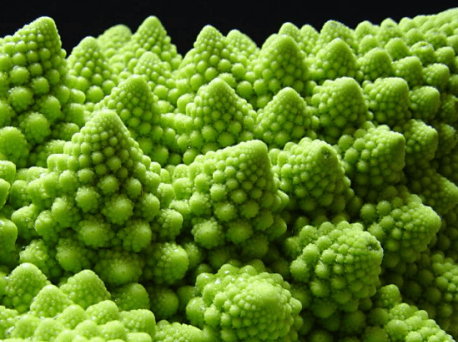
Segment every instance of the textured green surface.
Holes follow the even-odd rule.
[[[150,16],[134,31],[123,25],[113,26],[97,37],[86,37],[67,55],[53,19],[43,16],[0,40],[0,341],[101,342],[296,342],[437,342],[458,340],[458,10],[386,21],[377,26],[366,20],[353,29],[331,19],[319,30],[286,22],[260,46],[235,28],[225,35],[210,24],[201,29],[191,50],[181,56],[158,18]]]

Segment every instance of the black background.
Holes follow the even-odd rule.
[[[457,5],[451,1],[418,1],[413,4],[381,0],[361,2],[344,1],[334,2],[321,0],[294,2],[281,1],[256,3],[229,0],[206,2],[193,0],[185,2],[173,1],[98,1],[87,2],[79,1],[65,1],[49,3],[41,1],[36,1],[29,5],[25,1],[7,0],[0,11],[0,36],[12,34],[19,28],[40,16],[47,15],[55,20],[65,49],[70,53],[72,48],[87,35],[97,36],[111,26],[122,23],[129,26],[133,33],[147,16],[154,15],[159,18],[181,54],[185,54],[189,50],[202,27],[209,23],[225,34],[235,27],[249,36],[260,46],[269,35],[276,32],[284,22],[291,22],[299,27],[307,23],[319,30],[328,19],[337,20],[354,29],[360,21],[368,20],[376,24],[389,17],[398,22],[402,17],[411,17],[422,14],[434,14]]]

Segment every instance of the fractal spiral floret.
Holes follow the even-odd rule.
[[[457,342],[458,336],[458,8],[439,13],[372,23],[365,20],[353,28],[331,19],[319,30],[307,24],[299,27],[287,21],[259,46],[247,35],[235,28],[226,33],[206,24],[197,36],[193,48],[182,56],[157,16],[148,16],[135,31],[120,23],[97,36],[87,36],[67,55],[53,18],[41,17],[0,40],[0,342]]]

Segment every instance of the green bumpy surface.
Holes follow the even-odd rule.
[[[458,333],[458,8],[439,13],[372,23],[366,20],[352,28],[332,19],[318,29],[286,22],[259,45],[237,28],[225,33],[208,24],[198,33],[192,49],[182,56],[158,18],[149,15],[135,31],[120,23],[95,37],[87,36],[67,55],[53,19],[43,16],[0,40],[0,341],[11,342],[269,342],[454,342]]]
[[[181,212],[185,218],[184,226],[191,224],[191,231],[197,244],[205,248],[210,249],[222,246],[227,243],[236,245],[252,257],[265,254],[268,241],[276,239],[284,233],[286,226],[284,220],[278,214],[287,203],[287,199],[278,188],[278,180],[272,171],[267,148],[265,144],[258,140],[250,140],[224,149],[198,156],[189,166],[181,165],[174,170],[173,177],[173,184],[177,198],[177,202],[170,204]],[[259,243],[261,248],[250,248],[250,243]]]
[[[380,241],[384,250],[384,263],[387,268],[396,267],[400,261],[405,261],[412,262],[418,259],[422,251],[426,250],[428,245],[440,228],[440,217],[430,207],[423,205],[419,197],[415,195],[410,194],[406,188],[401,187],[397,189],[391,188],[385,189],[386,193],[381,195],[377,204],[367,204],[362,207],[361,212],[361,217],[368,230]]]
[[[279,91],[274,97],[263,109],[258,111],[255,124],[253,129],[254,137],[263,141],[267,144],[269,148],[282,148],[288,142],[296,142],[305,136],[315,137],[316,135],[312,130],[317,124],[317,120],[313,117],[311,112],[303,98],[292,87],[286,87]]]
[[[221,78],[216,78],[207,85],[200,87],[194,99],[186,105],[184,116],[176,115],[174,124],[177,134],[176,140],[181,153],[183,153],[183,162],[188,165],[194,160],[197,155],[231,146],[241,142],[253,139],[253,133],[256,117],[256,113],[247,101],[239,97],[233,89]]]
[[[7,289],[22,287],[24,292],[22,297],[16,296],[6,300],[0,307],[0,315],[2,319],[0,327],[0,340],[17,340],[28,339],[32,341],[86,341],[93,338],[99,341],[107,341],[115,339],[133,341],[152,342],[155,335],[156,322],[154,314],[149,310],[133,307],[127,311],[118,307],[114,301],[110,300],[110,294],[106,289],[104,283],[91,270],[83,271],[68,279],[66,283],[59,286],[47,284],[45,276],[32,264],[24,263],[16,268],[6,279]]]
[[[242,269],[226,264],[215,275],[203,273],[196,279],[197,295],[188,304],[185,312],[192,323],[204,329],[208,329],[210,334],[215,335],[216,339],[223,341],[257,341],[297,341],[297,329],[302,325],[302,320],[298,314],[301,306],[299,301],[291,296],[288,284],[284,282],[281,276],[260,271],[252,266],[246,266]]]
[[[72,52],[71,56],[68,61],[70,78],[69,82],[75,88],[86,94],[86,103],[96,103],[111,92],[112,88],[118,83],[118,77],[114,73],[105,56],[102,52],[97,40],[93,37],[87,37],[80,42]]]
[[[368,111],[367,105],[364,99],[362,90],[358,83],[352,78],[348,77],[343,77],[333,80],[327,80],[320,86],[314,88],[311,102],[314,108],[314,114],[317,115],[320,121],[320,132],[323,140],[334,144],[340,136],[347,133],[355,130],[368,120],[372,119],[372,115]]]
[[[298,282],[308,284],[311,298],[308,308],[316,315],[323,318],[329,317],[338,310],[352,312],[358,308],[359,301],[374,295],[378,284],[378,275],[380,274],[383,251],[380,244],[375,237],[368,232],[363,231],[362,225],[343,222],[335,226],[326,222],[317,228],[310,226],[303,227],[296,238],[302,252],[293,261],[290,266],[292,278]]]
[[[346,172],[351,180],[352,186],[358,195],[365,198],[370,199],[378,196],[379,191],[389,185],[394,185],[400,182],[403,177],[403,170],[406,158],[405,147],[405,137],[401,134],[396,133],[390,130],[386,125],[382,125],[375,127],[368,123],[359,129],[351,136],[343,136],[339,141],[338,145]]]
[[[309,78],[308,76],[309,72],[308,67],[305,61],[305,56],[300,49],[297,44],[290,36],[284,35],[272,35],[263,45],[256,59],[251,62],[248,67],[246,77],[247,81],[251,83],[252,88],[246,89],[242,95],[246,98],[245,92],[253,93],[257,96],[249,100],[255,108],[261,108],[265,107],[275,94],[285,87],[291,87],[299,93],[303,95],[305,94]]]
[[[131,136],[138,142],[144,154],[148,155],[154,161],[164,164],[168,161],[169,153],[163,142],[164,130],[161,126],[161,117],[157,103],[158,99],[152,92],[146,81],[142,77],[133,75],[123,81],[111,91],[110,95],[106,97],[95,106],[95,110],[99,110],[104,108],[116,111],[129,131]]]
[[[290,193],[291,206],[295,209],[299,208],[305,212],[311,212],[315,211],[319,208],[324,208],[329,211],[334,212],[340,212],[344,210],[346,203],[352,196],[349,185],[350,181],[345,175],[344,168],[337,153],[330,145],[323,141],[304,138],[297,144],[290,142],[285,145],[284,149],[280,150],[276,149],[271,150],[270,155],[273,165],[273,169],[280,181],[280,189],[286,193]]]
[[[29,155],[35,155],[35,150],[57,139],[68,139],[81,128],[84,123],[84,109],[81,105],[84,95],[77,89],[68,84],[70,75],[67,65],[66,52],[61,47],[61,40],[54,22],[51,18],[42,17],[19,30],[13,35],[2,38],[0,46],[0,104],[1,111],[0,130],[0,154],[3,159],[9,160],[22,167],[35,165],[34,159],[28,160]]]

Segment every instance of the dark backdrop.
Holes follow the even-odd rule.
[[[207,2],[197,0],[182,2],[176,0],[142,1],[95,1],[90,2],[76,1],[62,1],[49,4],[45,1],[34,1],[32,6],[21,0],[8,0],[0,12],[0,36],[14,33],[14,31],[38,17],[44,15],[50,16],[55,20],[63,42],[63,46],[69,54],[72,48],[87,35],[97,36],[111,26],[121,23],[130,27],[133,32],[148,15],[155,15],[160,19],[181,54],[185,54],[191,47],[197,35],[204,25],[211,24],[225,34],[234,27],[248,35],[259,45],[271,34],[277,32],[283,22],[291,22],[300,27],[305,24],[310,24],[319,30],[325,21],[331,19],[337,20],[354,29],[360,21],[368,20],[377,25],[384,19],[388,17],[398,21],[403,17],[411,17],[421,14],[434,14],[454,6],[453,1],[417,1],[413,4],[397,2],[393,0],[367,0],[365,6],[349,1],[332,2],[328,0],[303,1],[291,3],[281,1],[256,3],[226,0]]]

